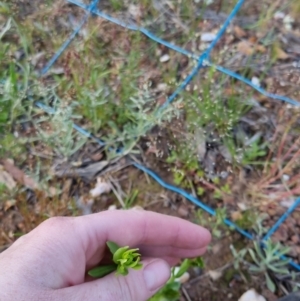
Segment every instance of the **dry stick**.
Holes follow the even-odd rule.
[[[208,276],[209,276],[209,272],[206,272],[206,273],[195,278],[190,281],[189,280],[189,284],[191,284],[191,285],[199,281]],[[230,262],[225,265],[215,270],[215,271],[222,272],[231,266],[232,266],[233,262]]]
[[[188,301],[192,301],[186,289],[182,286],[181,289],[184,295],[187,300]]]
[[[288,182],[288,183],[290,187],[294,185],[295,184],[299,183],[300,181],[300,174],[293,176]]]
[[[283,160],[287,159],[291,153],[294,149],[298,148],[298,145],[297,145],[300,141],[300,137],[297,139],[296,140],[287,153],[284,155]]]
[[[124,202],[122,198],[115,188],[114,189],[113,181],[110,179],[112,190],[115,195],[119,201],[122,207],[125,208],[125,206]]]
[[[293,156],[291,159],[282,170],[277,177],[277,178],[281,178],[281,177],[284,173],[287,169],[288,170],[297,158],[298,157],[300,156],[300,148]]]
[[[145,172],[144,173],[145,177],[148,184],[149,184],[150,186],[151,182],[149,175]],[[142,165],[140,161],[136,158],[135,157],[130,155],[129,158],[130,156],[130,160],[131,159],[137,163],[141,165]]]
[[[276,172],[279,168],[280,170],[280,166],[277,166],[277,165],[277,163],[284,162],[284,161],[291,153],[297,145],[298,141],[300,141],[300,137],[298,138],[290,148],[286,154],[284,155],[283,156],[282,160],[280,160],[285,143],[286,142],[289,131],[290,130],[292,121],[289,126],[287,130],[285,131],[280,144],[279,148],[277,152],[277,159],[275,163],[273,165],[272,169],[270,173],[271,175],[275,176]],[[268,183],[272,183],[274,181],[268,181]],[[276,136],[279,131],[276,130]],[[275,168],[277,167],[277,169]],[[283,174],[282,172],[281,174]]]
[[[276,141],[277,137],[279,134],[279,128],[281,127],[277,126],[274,134],[271,141]],[[268,155],[266,159],[266,162],[269,162],[271,159],[271,157],[275,147],[273,147],[273,149],[269,151]],[[263,173],[267,172],[266,171],[266,163],[263,170]],[[282,115],[281,113],[278,114]],[[280,117],[282,117],[281,115]]]
[[[267,178],[264,182],[260,183],[259,182],[261,188],[267,188],[269,185],[277,180],[279,180],[288,168],[292,167],[291,166],[300,154],[300,148],[293,156],[289,162],[283,167],[277,175],[272,178],[267,180]],[[273,164],[276,166],[276,163]],[[278,171],[278,166],[277,169]]]
[[[293,196],[300,193],[300,187],[298,187],[294,189],[284,193],[278,194],[280,195],[273,200],[274,202],[274,200],[278,201],[288,197]]]

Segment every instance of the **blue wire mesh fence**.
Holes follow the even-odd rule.
[[[196,66],[175,91],[159,109],[162,110],[172,103],[194,78],[200,70],[206,67],[213,67],[220,72],[225,74],[240,81],[256,90],[262,94],[272,99],[285,102],[294,106],[300,106],[300,103],[290,98],[283,96],[270,93],[238,74],[221,66],[217,66],[210,61],[210,53],[225,33],[232,20],[241,8],[245,0],[239,0],[231,12],[214,39],[203,53],[199,56],[164,40],[158,37],[146,29],[137,25],[132,22],[125,22],[117,19],[97,9],[99,0],[93,0],[90,5],[74,0],[65,0],[85,10],[86,14],[82,21],[42,70],[40,75],[42,76],[46,74],[71,43],[87,21],[90,15],[95,15],[127,29],[140,32],[152,40],[172,50],[184,55],[197,62]],[[211,215],[216,216],[216,211],[186,191],[182,189],[167,183],[151,170],[144,166],[132,161],[132,165],[149,175],[163,187],[168,190],[175,192],[186,198],[191,202]],[[261,242],[262,246],[276,231],[287,218],[300,204],[300,196],[293,204],[279,219],[263,238]],[[238,232],[245,237],[251,240],[255,239],[252,234],[244,230],[228,219],[224,219],[224,223]],[[105,143],[78,125],[73,124],[73,128],[88,138],[92,139],[100,145],[104,147]],[[50,114],[54,114],[56,110],[40,102],[35,102],[36,106]],[[289,264],[300,272],[300,265],[284,256],[280,256],[282,260],[289,260]]]

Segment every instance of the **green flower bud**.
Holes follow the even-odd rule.
[[[142,264],[140,262],[141,255],[137,252],[140,249],[131,249],[127,246],[120,248],[113,254],[113,259],[114,263],[118,266],[117,269],[117,274],[126,275],[128,274],[128,268],[132,268],[133,269],[138,270],[142,268]]]

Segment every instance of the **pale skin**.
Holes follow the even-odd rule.
[[[115,211],[106,211],[91,215],[79,217],[64,217],[50,218],[32,231],[18,239],[14,244],[0,255],[0,300],[29,301],[47,300],[52,301],[81,301],[85,300],[94,301],[146,301],[166,283],[170,275],[170,266],[176,264],[180,258],[193,258],[203,254],[211,238],[210,234],[206,229],[181,219],[147,211],[127,210],[117,210]],[[111,274],[101,279],[93,280],[87,278],[86,273],[89,269],[99,264],[104,257],[105,243],[112,240],[121,246],[139,247],[143,257],[143,269],[137,271],[132,269],[126,277]]]

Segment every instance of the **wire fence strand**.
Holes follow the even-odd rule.
[[[89,5],[73,0],[65,0],[87,11],[87,13],[78,27],[73,32],[68,39],[57,52],[43,69],[41,75],[46,74],[57,60],[60,57],[80,31],[91,14],[97,15],[102,18],[127,29],[140,32],[152,40],[169,48],[170,49],[187,56],[192,59],[197,61],[197,65],[181,84],[162,106],[159,110],[164,110],[180,94],[199,72],[203,68],[208,66],[214,68],[219,71],[248,85],[260,93],[270,98],[285,102],[291,105],[299,107],[300,103],[287,97],[270,93],[238,74],[221,66],[217,66],[209,61],[210,54],[214,48],[223,36],[231,22],[241,8],[245,0],[239,0],[222,26],[215,38],[204,52],[199,56],[164,40],[156,36],[146,29],[135,24],[122,21],[108,15],[96,8],[99,0],[95,0]],[[213,216],[216,216],[216,211],[184,190],[175,186],[168,184],[151,170],[142,165],[132,162],[133,166],[144,172],[150,176],[163,187],[168,190],[172,191],[181,195],[197,206]],[[275,224],[269,231],[262,240],[262,244],[271,237],[285,220],[300,204],[300,197]],[[234,229],[248,239],[253,240],[253,235],[237,226],[237,225],[228,219],[224,219],[224,223],[229,227]],[[73,124],[73,128],[86,137],[92,139],[102,146],[106,144],[78,125]],[[56,113],[54,109],[40,102],[34,103],[41,109],[50,114]],[[289,259],[289,264],[300,272],[300,265]],[[286,257],[282,256],[281,259],[286,261]]]

